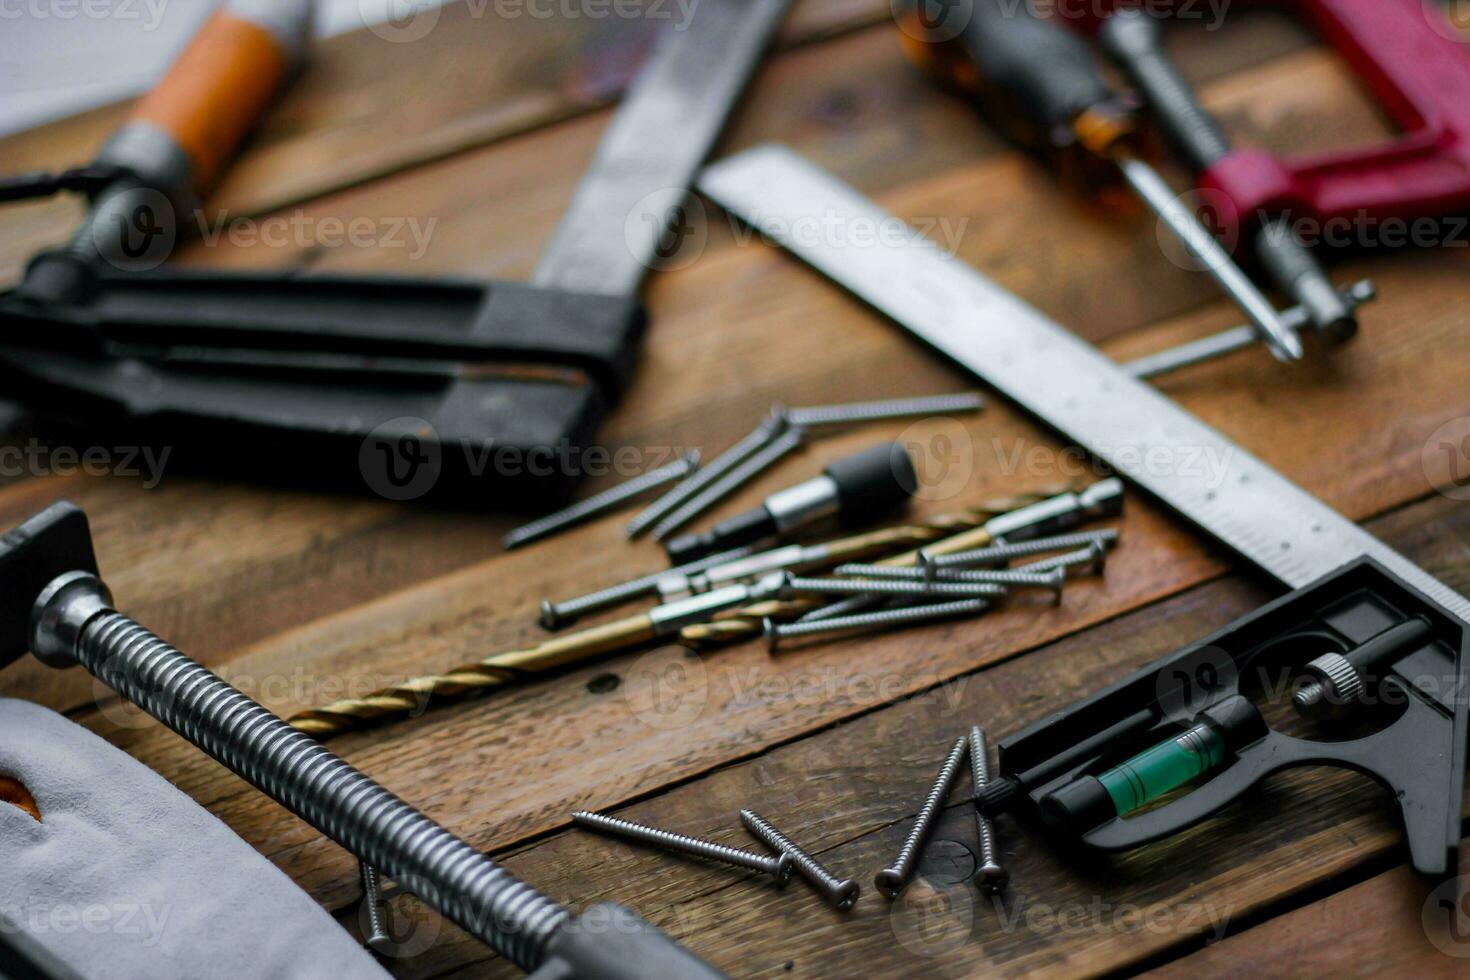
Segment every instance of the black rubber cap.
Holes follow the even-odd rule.
[[[832,464],[823,471],[837,486],[839,498],[839,518],[846,526],[863,524],[909,501],[917,489],[917,477],[911,458],[902,443],[890,442],[880,444]]]
[[[1118,816],[1116,808],[1104,785],[1095,776],[1085,775],[1043,797],[1039,802],[1041,816],[1050,829],[1070,834],[1082,834]]]

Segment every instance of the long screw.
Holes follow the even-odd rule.
[[[391,955],[394,948],[392,940],[386,928],[384,903],[382,897],[378,872],[365,862],[360,862],[360,873],[363,890],[362,907],[366,915],[365,944],[372,950],[382,955]]]
[[[993,823],[981,811],[978,804],[979,795],[990,782],[990,773],[987,741],[984,731],[976,725],[970,729],[968,741],[968,752],[971,764],[974,794],[976,799],[976,821],[981,865],[974,878],[976,884],[985,894],[994,894],[1004,889],[1009,879],[1009,875],[999,862],[999,855]]]
[[[820,607],[802,615],[795,620],[796,623],[813,623],[856,614],[872,607],[871,595],[865,595],[852,596]]]
[[[741,822],[750,833],[778,852],[790,855],[794,861],[796,869],[831,906],[845,912],[854,905],[860,894],[860,886],[854,879],[840,879],[753,810],[743,808],[740,812]]]
[[[848,630],[874,630],[898,626],[912,625],[953,618],[977,615],[990,608],[990,601],[983,599],[968,599],[930,605],[906,607],[832,618],[812,622],[778,623],[770,617],[763,621],[763,629],[769,650],[776,652],[782,641]]]
[[[908,598],[912,599],[993,597],[1006,594],[1006,590],[1001,584],[984,584],[931,582],[909,582],[885,580],[873,581],[826,578],[809,578],[793,576],[788,573],[784,580],[783,591],[816,595],[864,595]]]
[[[924,554],[923,563],[937,571],[943,569],[966,569],[975,567],[1005,565],[1017,559],[1087,547],[1097,541],[1109,547],[1119,540],[1120,534],[1115,528],[1061,535],[1021,542],[996,545],[981,549],[942,555]]]
[[[946,758],[905,842],[893,864],[875,875],[875,887],[890,900],[898,895],[912,877],[922,845],[929,835],[942,806],[951,793],[968,749],[968,739],[962,735],[955,742]]]
[[[806,438],[806,430],[792,427],[781,432],[722,477],[687,501],[655,525],[652,534],[654,540],[661,541],[736,491],[800,447]]]
[[[908,398],[790,409],[786,415],[793,425],[810,428],[955,414],[977,412],[984,408],[984,401],[977,393]]]
[[[530,972],[540,966],[552,936],[569,919],[566,910],[508,872],[486,855],[419,812],[330,751],[112,607],[110,594],[99,579],[85,572],[72,572],[55,580],[38,601],[32,649],[54,658],[71,658],[114,690],[364,861],[411,887],[425,903]]]
[[[784,407],[777,405],[759,426],[686,480],[682,482],[634,517],[624,530],[628,539],[636,538],[747,460],[752,455],[766,446],[789,427]]]
[[[1107,559],[1107,546],[1100,542],[1096,542],[1076,551],[1019,566],[1014,570],[1028,572],[1059,569],[1068,574],[1075,572],[1082,574],[1100,575],[1104,573]]]
[[[511,531],[502,539],[505,549],[513,549],[562,531],[620,507],[640,495],[654,488],[682,479],[697,469],[699,458],[698,451],[688,451],[675,462],[648,472],[585,499],[562,510],[530,522]]]
[[[588,594],[559,602],[542,601],[540,623],[547,630],[554,631],[568,626],[586,614],[619,605],[636,598],[658,594],[660,581],[672,575],[691,575],[717,565],[743,558],[754,553],[754,547],[746,546],[702,558],[684,565],[641,576]]]
[[[673,851],[760,872],[771,876],[779,887],[784,887],[798,865],[791,854],[784,852],[775,856],[755,853],[597,813],[582,811],[571,815],[576,824],[600,832],[642,842],[663,850]]]
[[[854,577],[854,585],[863,586],[872,594],[884,594],[880,586],[897,584],[916,585],[922,588],[936,589],[947,584],[990,584],[998,586],[1047,589],[1059,597],[1067,576],[1064,568],[1054,567],[1040,571],[1014,570],[947,571],[937,575],[930,574],[928,568],[894,568],[874,565],[848,564],[837,568],[835,574]]]

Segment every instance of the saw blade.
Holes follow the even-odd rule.
[[[708,167],[698,188],[717,203],[1010,398],[1225,545],[1295,590],[1363,555],[1371,556],[1469,623],[1469,601],[1150,386],[1134,378],[1100,352],[950,254],[849,187],[785,147],[768,144]],[[877,230],[863,238],[821,232],[831,228]]]

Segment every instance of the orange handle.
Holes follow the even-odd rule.
[[[246,136],[263,115],[293,67],[309,26],[309,17],[281,18],[266,26],[237,13],[228,6],[212,14],[159,84],[138,103],[130,119],[161,129],[177,142],[193,165],[193,189],[199,194],[214,184]],[[293,3],[286,5],[309,10],[309,4]],[[283,28],[300,34],[283,33]]]

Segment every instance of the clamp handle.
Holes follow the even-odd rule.
[[[1435,12],[1418,0],[1272,0],[1300,10],[1351,65],[1404,133],[1376,146],[1283,159],[1261,151],[1238,151],[1219,159],[1201,174],[1200,186],[1218,191],[1232,202],[1235,214],[1222,216],[1238,225],[1249,224],[1256,215],[1291,210],[1325,223],[1338,219],[1412,219],[1470,210],[1470,82],[1470,47],[1453,39],[1453,31],[1430,21]]]

